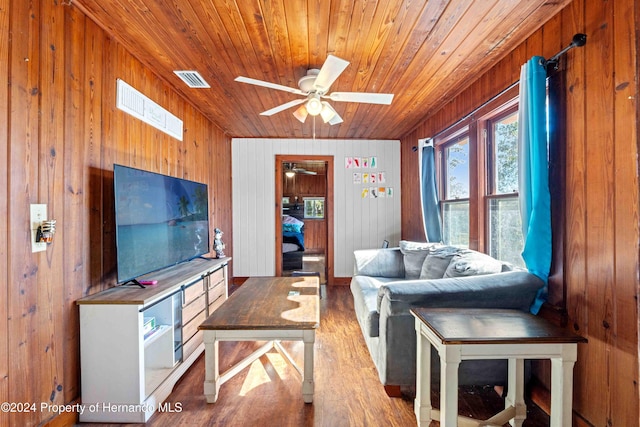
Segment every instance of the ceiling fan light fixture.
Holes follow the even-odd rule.
[[[300,121],[301,123],[305,122],[308,115],[308,112],[305,106],[306,105],[302,105],[293,113],[294,117]]]
[[[336,115],[337,114],[336,112],[330,104],[326,101],[322,101],[322,108],[320,114],[324,123],[326,123],[333,119]]]
[[[321,113],[323,106],[322,101],[321,103],[319,96],[316,94],[312,94],[309,98],[305,105],[306,105],[306,109],[309,115],[316,116]]]
[[[291,178],[293,178],[295,176],[295,172],[291,170],[289,170],[285,172],[286,177]]]

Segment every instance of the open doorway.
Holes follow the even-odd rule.
[[[294,271],[318,271],[321,275],[321,283],[333,284],[333,157],[312,155],[276,155],[275,173],[276,179],[276,211],[275,220],[276,238],[275,276],[289,275]],[[300,243],[302,243],[304,250],[300,250]],[[295,241],[301,238],[302,242]]]

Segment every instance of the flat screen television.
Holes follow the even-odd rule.
[[[206,184],[173,177],[120,165],[114,165],[114,186],[117,260],[117,276],[118,284],[134,281],[140,276],[170,266],[193,259],[209,252],[208,189]]]

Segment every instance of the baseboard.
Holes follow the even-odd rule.
[[[79,421],[78,414],[76,411],[71,411],[67,412],[63,412],[56,416],[48,420],[41,425],[47,427],[63,427],[77,425]],[[79,400],[74,401],[67,404],[69,405],[76,405],[80,403]]]
[[[351,277],[334,277],[333,285],[342,286],[349,286],[351,281]]]
[[[402,397],[402,393],[401,388],[399,385],[385,385],[384,388],[385,391],[388,396],[394,398],[400,398]]]
[[[550,414],[551,394],[549,390],[536,378],[532,378],[529,384],[530,390],[530,395],[532,402],[536,404],[539,407],[548,415]]]

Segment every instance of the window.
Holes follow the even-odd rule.
[[[443,148],[443,190],[444,198],[441,202],[443,223],[443,240],[449,244],[458,245],[468,247],[469,243],[469,140],[466,132],[447,143]]]
[[[441,212],[443,220],[443,241],[448,244],[463,246],[485,252],[498,259],[524,266],[520,253],[523,245],[518,198],[518,151],[517,147],[518,125],[517,101],[512,93],[510,99],[503,99],[487,107],[479,118],[471,117],[435,139]]]
[[[520,254],[523,246],[523,239],[521,231],[521,219],[518,200],[518,149],[517,145],[518,131],[518,110],[513,108],[502,115],[485,120],[485,128],[487,150],[488,180],[486,199],[486,215],[488,226],[488,230],[486,238],[488,253],[495,258],[518,265],[524,266],[523,261]]]

